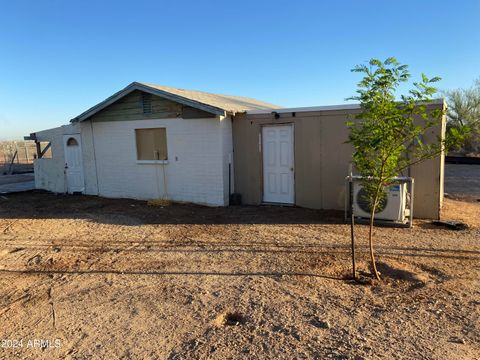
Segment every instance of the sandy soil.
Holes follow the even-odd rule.
[[[465,220],[470,226],[468,230],[454,231],[436,227],[427,221],[416,221],[414,229],[376,228],[379,267],[384,279],[382,283],[359,285],[347,280],[350,273],[349,227],[342,223],[341,214],[295,208],[255,207],[208,208],[189,205],[150,207],[139,201],[73,196],[65,197],[42,193],[23,193],[0,198],[0,339],[23,340],[22,346],[7,342],[2,343],[0,358],[57,359],[117,358],[130,359],[241,359],[245,358],[350,359],[480,359],[480,203],[445,200],[445,218]],[[359,270],[367,271],[366,226],[357,226]],[[50,347],[41,349],[34,339],[50,340]]]

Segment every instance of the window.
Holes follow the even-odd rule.
[[[76,139],[74,138],[69,138],[67,141],[67,146],[78,146],[78,143]]]
[[[136,129],[135,131],[137,152],[137,160],[168,160],[166,134],[166,128],[148,128],[146,129]]]

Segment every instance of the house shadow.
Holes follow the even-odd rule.
[[[157,225],[271,225],[312,225],[345,224],[342,211],[318,210],[283,206],[250,206],[210,207],[191,204],[181,204],[175,203],[168,206],[149,206],[146,201],[126,199],[111,199],[94,196],[74,195],[58,195],[41,190],[0,196],[0,217],[14,221],[18,219],[84,219],[93,222],[126,226]],[[219,252],[228,252],[233,250],[237,252],[296,252],[321,253],[327,248],[329,254],[349,253],[349,241],[346,237],[343,243],[329,243],[313,241],[303,241],[299,243],[282,243],[277,241],[264,239],[258,240],[251,239],[247,242],[234,240],[210,242],[203,244],[196,239],[172,239],[171,241],[161,242],[146,239],[142,240],[144,251]],[[376,248],[379,254],[385,256],[400,256],[428,258],[476,259],[480,253],[476,250],[467,250],[387,245],[377,244]],[[119,238],[101,242],[104,250],[118,248],[123,243]],[[86,244],[68,239],[68,244],[80,250]],[[366,244],[357,242],[357,251],[362,252],[368,251]],[[202,249],[202,246],[214,245],[216,249]],[[184,247],[181,249],[165,249],[165,246]],[[125,246],[131,246],[132,241],[125,241]]]
[[[11,194],[0,198],[0,217],[16,219],[20,218],[55,219],[87,219],[94,222],[123,225],[162,224],[174,225],[179,224],[190,225],[257,224],[344,224],[343,211],[309,209],[291,206],[246,206],[214,207],[185,203],[172,203],[165,206],[148,205],[147,201],[128,199],[114,199],[83,195],[62,195],[36,190],[27,192]]]

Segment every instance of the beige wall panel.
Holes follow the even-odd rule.
[[[262,184],[261,179],[261,164],[259,148],[259,137],[260,127],[258,123],[246,119],[245,115],[239,115],[234,118],[233,125],[234,162],[235,191],[242,194],[242,201],[246,204],[256,205],[261,203],[261,188]]]
[[[353,149],[351,145],[346,143],[348,136],[346,122],[354,117],[358,110],[329,110],[324,111],[296,112],[294,117],[291,113],[281,113],[279,119],[274,119],[273,114],[244,114],[236,116],[233,123],[235,174],[235,191],[241,194],[244,204],[260,204],[262,200],[262,157],[259,141],[261,126],[267,124],[293,123],[295,128],[295,193],[296,205],[310,208],[343,210],[345,198],[344,180],[347,175]],[[416,218],[438,218],[443,194],[443,156],[415,166],[410,172],[415,179],[415,201],[414,212]],[[434,141],[442,130],[439,126],[425,136],[425,141]],[[438,108],[442,105],[431,105]]]
[[[297,205],[312,208],[317,208],[321,207],[322,201],[322,192],[321,165],[322,161],[321,154],[321,143],[317,139],[321,137],[322,129],[322,124],[319,117],[291,117],[294,121],[295,131],[295,200]],[[301,161],[296,159],[301,157]]]
[[[323,203],[321,208],[328,209],[343,209],[345,200],[345,178],[348,174],[349,165],[351,161],[351,156],[353,149],[351,145],[346,143],[348,139],[348,129],[345,124],[348,119],[346,114],[341,114],[337,113],[327,114],[321,117],[322,121],[322,137],[320,137],[322,158],[322,185]]]

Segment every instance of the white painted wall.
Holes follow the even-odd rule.
[[[154,199],[163,198],[165,189],[163,171],[165,171],[167,197],[171,200],[218,206],[228,205],[229,197],[229,182],[228,165],[233,157],[232,130],[230,118],[219,117],[207,119],[184,119],[180,118],[155,120],[96,122],[85,121],[79,124],[68,125],[35,133],[40,141],[50,141],[52,145],[52,159],[38,159],[34,161],[36,188],[61,193],[66,192],[66,187],[64,171],[65,161],[63,143],[63,134],[81,133],[86,194],[117,198]],[[143,164],[137,162],[136,153],[135,128],[165,127],[167,132],[168,164]]]
[[[43,142],[51,142],[51,146],[52,158],[42,158],[34,160],[35,185],[37,189],[41,189],[51,191],[57,193],[63,193],[65,190],[64,170],[65,160],[63,144],[63,138],[64,132],[72,129],[72,126],[68,125],[55,128],[36,132],[37,140]]]
[[[36,136],[39,141],[51,142],[52,158],[42,158],[34,160],[35,185],[37,189],[41,189],[58,193],[65,193],[66,187],[64,170],[65,164],[65,158],[63,140],[64,135],[80,133],[82,138],[82,149],[84,172],[86,194],[94,195],[98,194],[96,182],[95,166],[93,154],[91,131],[89,131],[90,124],[72,124],[42,131],[36,132]]]
[[[35,187],[36,189],[40,189],[50,191],[57,193],[64,193],[64,178],[63,169],[59,169],[56,162],[52,159],[38,159],[34,161]]]
[[[165,190],[163,170],[165,173],[167,197],[172,200],[219,206],[228,205],[228,160],[232,147],[231,123],[229,119],[219,117],[207,119],[184,119],[180,118],[152,120],[93,122],[93,140],[98,178],[98,192],[101,196],[117,198],[153,199],[162,198]],[[165,127],[167,135],[168,163],[163,165],[159,164],[143,164],[137,162],[136,152],[135,129]]]

